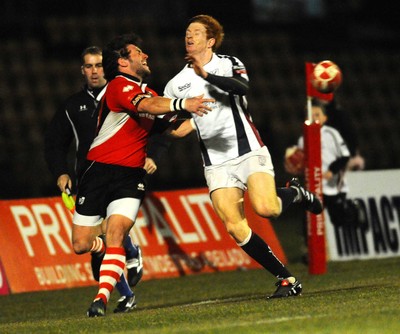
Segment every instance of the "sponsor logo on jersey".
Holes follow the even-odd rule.
[[[121,91],[125,92],[128,92],[134,89],[134,87],[130,85],[128,85],[122,88],[124,89]]]
[[[150,114],[146,112],[141,112],[137,114],[140,116],[138,117],[142,117],[153,120],[155,119],[155,115]]]
[[[137,105],[141,100],[145,98],[149,98],[153,96],[152,95],[147,93],[148,94],[139,94],[134,97],[131,102],[134,106],[138,106]]]
[[[145,185],[143,183],[139,183],[137,187],[137,190],[141,191],[145,191]]]
[[[81,197],[79,197],[78,200],[78,204],[81,205],[85,202],[85,197],[83,196]]]
[[[260,156],[258,157],[259,163],[260,166],[265,166],[266,164],[266,157],[262,156]]]
[[[79,110],[80,112],[88,110],[87,106],[85,105],[80,105]]]
[[[182,86],[178,86],[178,88],[179,92],[183,92],[182,91],[190,88],[191,87],[191,83],[189,83],[191,82],[187,83]]]

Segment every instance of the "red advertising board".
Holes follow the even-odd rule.
[[[11,292],[22,292],[90,285],[94,284],[91,273],[90,262],[90,255],[77,256],[73,252],[70,239],[71,233],[71,214],[64,207],[60,198],[39,198],[22,200],[0,201],[0,220],[1,230],[0,239],[1,247],[0,254]]]
[[[7,281],[5,273],[0,259],[0,295],[4,295],[9,294],[9,290]]]
[[[141,245],[144,259],[144,280],[208,272],[260,267],[242,251],[228,234],[213,210],[206,188],[196,189],[148,193],[131,234],[135,242]],[[15,293],[31,291],[59,289],[97,284],[92,277],[90,265],[90,255],[75,255],[71,247],[71,215],[58,197],[33,199],[0,201],[0,223],[2,227],[0,256],[11,292]],[[250,226],[267,241],[277,256],[286,264],[286,257],[270,223],[267,219],[262,219],[254,214],[249,205],[245,205]]]

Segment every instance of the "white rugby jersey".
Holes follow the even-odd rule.
[[[344,140],[339,132],[335,128],[325,125],[321,126],[321,149],[322,173],[328,172],[330,164],[338,159],[344,157],[350,157],[350,152]],[[322,190],[324,195],[336,195],[339,193],[347,193],[349,189],[346,181],[345,172],[341,171],[339,173],[335,174],[331,180],[323,179]],[[303,149],[304,146],[303,141],[303,137],[299,137],[298,146]]]
[[[224,91],[211,84],[196,74],[192,68],[186,65],[178,74],[169,81],[164,90],[164,96],[171,98],[188,98],[198,96],[204,94],[204,98],[213,98],[217,101],[211,104],[212,111],[202,117],[192,114],[193,119],[195,123],[203,159],[204,166],[216,165],[220,164],[249,152],[260,148],[264,145],[247,109],[247,100],[245,96],[241,96]],[[235,57],[230,56],[213,54],[211,61],[204,66],[204,70],[211,74],[219,76],[232,77],[234,73],[239,74],[247,80],[248,78],[245,67],[241,61]]]

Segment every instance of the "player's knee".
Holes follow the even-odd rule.
[[[87,253],[90,249],[90,245],[86,242],[78,241],[80,240],[74,240],[72,244],[75,254],[79,255]]]
[[[228,233],[233,237],[235,237],[237,229],[235,228],[234,224],[232,224],[228,222],[224,224],[226,225],[225,226]]]
[[[281,211],[281,209],[279,205],[275,205],[263,203],[257,203],[257,204],[253,206],[254,210],[256,214],[262,217],[269,218],[276,218],[280,215]]]
[[[225,224],[226,229],[229,234],[238,242],[239,242],[245,238],[248,234],[249,227],[248,226],[247,221],[246,219],[242,220],[242,221],[234,223],[235,222],[226,221]]]

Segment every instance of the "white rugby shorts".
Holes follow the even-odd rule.
[[[215,190],[221,188],[239,188],[243,190],[247,190],[247,180],[250,175],[257,172],[263,172],[275,176],[274,169],[270,153],[267,147],[265,145],[259,149],[238,157],[216,166],[206,166],[204,172],[206,180],[210,193]]]
[[[108,205],[106,217],[109,217],[116,214],[124,216],[128,218],[133,221],[135,221],[138,214],[141,203],[141,199],[131,198],[122,198],[113,201]],[[73,222],[75,225],[86,226],[96,226],[101,224],[104,218],[100,215],[90,216],[80,214],[75,210],[73,218]]]

